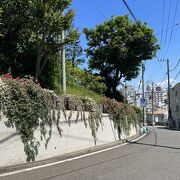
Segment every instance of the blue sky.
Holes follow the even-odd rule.
[[[146,68],[145,75],[145,82],[152,81],[156,83],[161,83],[164,88],[167,84],[167,75],[165,78],[166,68],[166,62],[161,61],[157,60],[162,58],[170,60],[170,70],[174,67],[180,58],[180,1],[176,0],[126,0],[137,19],[143,22],[147,22],[148,26],[153,29],[155,34],[158,38],[161,49],[157,54],[157,57],[152,60],[148,60],[145,64]],[[123,0],[73,0],[72,8],[76,11],[75,22],[74,21],[75,26],[79,28],[80,32],[84,27],[93,28],[97,25],[95,24],[100,24],[109,19],[110,19],[112,15],[117,16],[121,15],[130,14],[129,13],[122,1]],[[142,77],[138,76],[137,78],[127,83],[133,85],[137,88]],[[177,75],[180,70],[180,63],[175,71],[171,72],[171,80]],[[82,33],[81,38],[81,45],[85,48],[87,47],[86,42],[86,38]],[[179,75],[174,83],[180,82],[180,75]],[[164,15],[164,19],[163,16],[163,2],[165,2]],[[178,1],[177,10],[175,11],[177,3]],[[133,20],[130,15],[128,16]],[[175,17],[175,12],[177,13]]]

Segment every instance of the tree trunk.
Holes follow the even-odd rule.
[[[36,63],[36,74],[35,79],[38,80],[39,78],[41,65],[42,53],[42,48],[39,43],[38,48],[37,56]]]
[[[116,100],[121,102],[123,101],[123,97],[121,93],[117,90],[116,89],[119,84],[119,82],[122,77],[122,75],[119,76],[119,72],[118,70],[113,78],[109,75],[106,74],[106,76],[102,75],[105,77],[107,90],[106,90],[105,94],[107,97],[116,99]]]

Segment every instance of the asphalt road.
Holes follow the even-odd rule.
[[[127,144],[127,145],[120,147],[107,151],[86,157],[63,163],[54,168],[46,169],[42,172],[39,170],[25,175],[21,175],[19,179],[25,179],[58,180],[180,180],[180,131],[170,130],[165,129],[156,127],[157,128],[152,129],[150,134],[143,139],[137,142]],[[13,178],[18,179],[17,176]],[[8,177],[4,179],[8,180]]]

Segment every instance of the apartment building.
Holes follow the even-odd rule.
[[[170,99],[171,97],[170,105],[172,117],[175,122],[175,125],[177,129],[180,129],[180,83],[176,84],[173,88],[170,89]]]
[[[163,107],[164,105],[164,97],[165,93],[164,95],[164,90],[159,86],[154,87],[154,88],[152,92],[152,88],[149,84],[146,88],[145,94],[145,98],[147,101],[148,107],[151,108],[152,106],[152,97],[154,101],[154,106],[157,107]],[[153,92],[153,95],[152,93]]]

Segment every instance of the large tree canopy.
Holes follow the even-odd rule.
[[[2,16],[2,23],[1,30],[4,36],[0,40],[0,53],[4,54],[0,59],[0,73],[7,72],[8,67],[12,67],[13,71],[16,75],[27,74],[27,73],[37,77],[38,78],[42,74],[43,70],[47,64],[51,63],[51,59],[54,59],[56,54],[61,50],[63,46],[78,39],[78,34],[76,30],[72,30],[72,23],[74,16],[74,11],[70,7],[72,0],[22,0],[0,0],[0,8],[1,6],[3,11]],[[66,38],[62,40],[61,36],[63,29],[66,33]]]
[[[66,46],[66,59],[72,62],[73,71],[72,72],[72,76],[74,73],[75,66],[76,68],[78,64],[79,65],[85,62],[85,59],[82,57],[83,53],[83,48],[81,46],[79,41],[76,42],[71,44],[70,44]]]
[[[1,20],[2,8],[0,8],[0,26],[1,24]],[[1,31],[0,32],[0,36],[2,36]]]
[[[147,25],[140,22],[138,24],[129,20],[127,15],[125,16],[112,17],[112,19],[100,25],[97,25],[95,29],[84,29],[88,43],[87,43],[89,47],[86,50],[87,54],[90,58],[89,63],[90,68],[97,71],[102,76],[105,78],[107,88],[106,95],[113,98],[118,99],[114,96],[120,96],[116,89],[116,87],[120,84],[122,79],[126,80],[130,80],[138,76],[139,71],[142,60],[152,59],[156,54],[157,50],[159,49],[159,45],[157,44],[157,40],[153,33],[153,30],[147,27]]]

